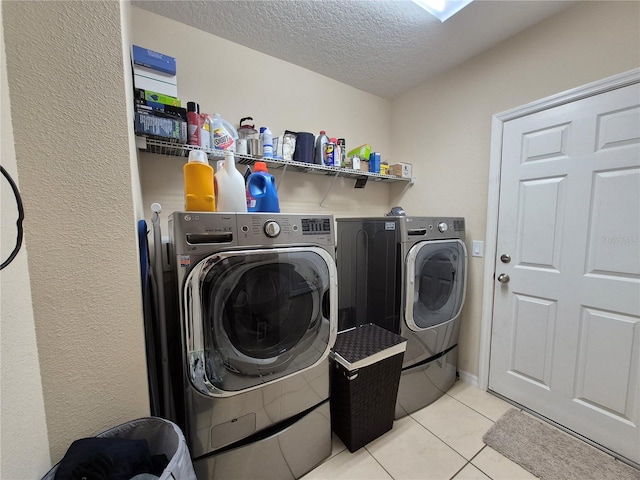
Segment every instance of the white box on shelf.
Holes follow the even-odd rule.
[[[177,90],[177,76],[176,59],[172,57],[136,45],[132,45],[132,56],[134,87],[143,90],[149,90],[166,95],[174,97],[178,97]]]

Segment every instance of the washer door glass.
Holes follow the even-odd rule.
[[[461,311],[464,301],[466,268],[466,248],[463,242],[459,240],[444,240],[420,242],[412,247],[407,257],[407,288],[405,318],[410,328],[416,331],[439,325],[457,318]]]
[[[198,289],[192,289],[200,298],[192,298],[200,306],[192,312],[201,316],[200,322],[195,318],[193,323],[202,325],[205,372],[204,382],[222,391],[233,392],[257,386],[307,368],[325,358],[333,341],[331,335],[333,322],[330,305],[331,278],[335,276],[335,266],[329,254],[320,248],[284,248],[278,249],[230,252],[215,255],[201,262],[188,277],[187,283],[199,282]]]

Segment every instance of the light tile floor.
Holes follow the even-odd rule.
[[[457,382],[445,395],[427,407],[395,422],[392,430],[352,454],[334,434],[332,454],[327,460],[306,475],[300,480],[386,480],[390,479],[401,480],[409,479],[422,480],[521,480],[537,478],[483,443],[482,438],[488,429],[508,410],[514,407],[498,398],[462,382]]]

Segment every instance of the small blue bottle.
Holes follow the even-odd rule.
[[[259,161],[254,163],[254,172],[248,177],[247,184],[247,207],[249,212],[266,212],[279,213],[280,209],[275,179],[272,175],[268,173],[267,164]]]

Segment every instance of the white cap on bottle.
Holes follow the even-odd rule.
[[[191,162],[196,162],[208,164],[208,159],[207,155],[204,151],[200,150],[191,150],[189,153],[188,161]]]

